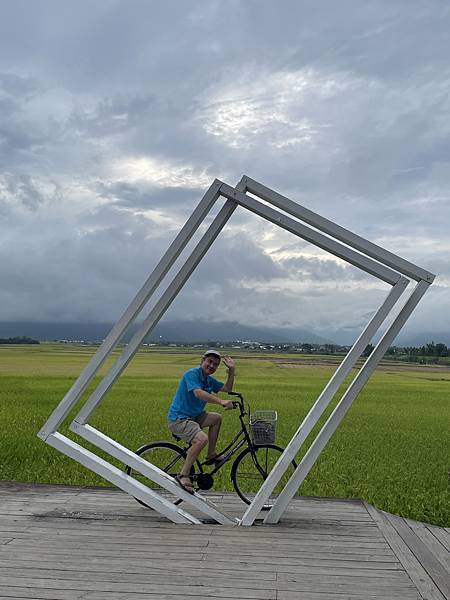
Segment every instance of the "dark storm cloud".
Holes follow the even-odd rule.
[[[363,3],[351,0],[335,3],[247,1],[176,2],[97,0],[87,3],[20,0],[0,3],[0,228],[1,270],[3,319],[103,319],[102,299],[108,299],[107,317],[114,319],[143,281],[216,176],[234,185],[245,173],[344,226],[442,275],[418,313],[417,324],[439,324],[442,316],[430,309],[438,298],[442,312],[449,309],[448,236],[450,217],[450,132],[449,5],[442,0]],[[364,318],[386,291],[356,269],[328,259],[302,241],[288,242],[286,236],[239,209],[172,309],[172,314],[197,316],[202,299],[209,299],[218,314],[246,321],[301,324],[299,317],[324,329],[337,322],[342,329]]]

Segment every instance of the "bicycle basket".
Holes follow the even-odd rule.
[[[261,410],[251,413],[249,424],[253,443],[256,445],[273,444],[275,441],[275,437],[277,417],[277,412],[272,410]]]

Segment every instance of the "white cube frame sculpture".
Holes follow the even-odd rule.
[[[220,197],[225,198],[225,203],[186,261],[172,280],[129,343],[82,407],[70,426],[72,431],[169,491],[217,522],[230,525],[237,523],[199,493],[192,495],[180,488],[171,477],[133,452],[88,424],[88,419],[135,354],[145,338],[154,328],[178,294],[230,218],[237,206],[241,206],[269,221],[391,285],[391,290],[356,341],[303,421],[239,522],[243,526],[252,525],[255,519],[347,375],[388,316],[412,279],[418,283],[348,388],[266,516],[265,523],[276,523],[362,388],[434,279],[434,275],[299,205],[248,177],[244,176],[235,188],[218,180],[214,181],[195,210],[129,306],[38,434],[44,441],[145,503],[176,523],[199,524],[200,520],[142,483],[57,431],[69,412],[79,400],[102,365],[159,287],[163,279]]]

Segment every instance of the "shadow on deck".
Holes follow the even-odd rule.
[[[327,498],[295,498],[280,524],[247,528],[215,525],[175,525],[140,505],[122,491],[106,488],[87,488],[7,482],[0,482],[0,598],[15,598],[69,600],[179,600],[186,598],[206,599],[309,600],[450,599],[450,535],[449,530],[393,516],[361,501]],[[233,494],[209,494],[210,498],[229,514],[240,518],[245,507]]]

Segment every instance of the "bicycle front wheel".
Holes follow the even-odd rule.
[[[180,447],[175,444],[167,442],[154,442],[141,447],[135,453],[150,463],[156,466],[173,477],[179,473],[186,457],[186,452]],[[129,466],[127,466],[125,472],[145,485],[170,501],[176,504],[182,502],[179,498],[164,488],[160,486]],[[139,503],[148,507],[146,503],[136,498]],[[193,467],[190,474],[195,472]]]
[[[236,459],[233,464],[231,474],[232,482],[236,492],[245,503],[250,504],[253,499],[275,464],[284,450],[276,445],[268,444],[245,449]],[[282,490],[298,465],[293,460],[273,491],[271,496],[261,510],[269,510],[272,506],[276,497]]]

